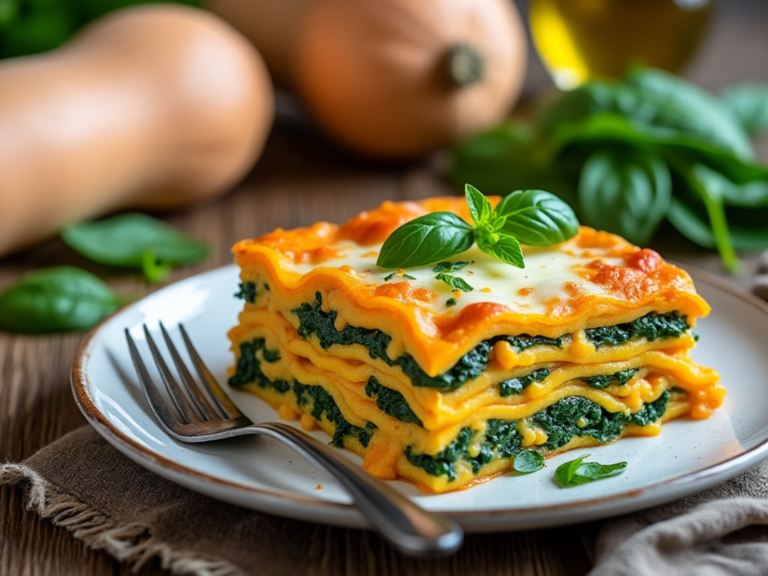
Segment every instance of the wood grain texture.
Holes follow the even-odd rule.
[[[285,116],[277,123],[264,156],[252,174],[231,194],[215,202],[166,218],[170,223],[214,246],[212,256],[200,265],[174,271],[169,282],[231,262],[229,247],[237,240],[269,231],[277,227],[292,228],[319,220],[340,221],[385,200],[413,199],[454,192],[435,173],[432,161],[416,164],[385,165],[366,162],[338,150],[302,122]],[[590,569],[589,551],[597,524],[504,534],[470,535],[462,552],[450,558],[432,562],[412,560],[397,554],[372,533],[316,526],[309,561],[312,575],[492,576],[509,575],[551,576],[584,574]],[[0,332],[0,461],[18,461],[85,422],[74,403],[69,386],[69,371],[76,348],[84,335],[18,336]],[[61,528],[56,528],[24,508],[22,489],[0,487],[0,575],[128,575],[128,568],[102,553],[90,551]],[[768,79],[763,56],[768,46],[763,30],[768,4],[733,0],[721,3],[723,11],[692,70],[693,77],[712,88],[723,86],[724,80]],[[0,289],[28,270],[63,263],[84,267],[107,279],[120,294],[146,293],[150,289],[136,276],[86,262],[56,239],[0,262]],[[684,241],[670,229],[664,229],[653,245],[666,256],[721,274],[720,263],[715,255]],[[731,280],[747,286],[755,259],[748,256],[743,274]],[[144,567],[140,574],[163,574],[158,562]],[[748,18],[738,7],[750,10]]]

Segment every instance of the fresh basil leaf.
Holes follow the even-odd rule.
[[[704,139],[743,158],[750,158],[754,156],[751,143],[747,135],[725,105],[718,99],[697,86],[681,77],[659,69],[643,68],[630,73],[626,80],[626,85],[638,95],[638,105],[632,111],[631,117],[644,124],[681,131]]]
[[[462,278],[443,273],[439,273],[436,277],[437,280],[442,281],[449,285],[452,289],[457,290],[464,292],[470,292],[475,289],[462,279]]]
[[[476,226],[487,222],[490,220],[493,209],[489,200],[478,190],[470,184],[465,184],[465,195],[471,216]]]
[[[570,485],[578,469],[586,458],[591,455],[587,454],[580,457],[562,464],[555,470],[555,481],[563,487]]]
[[[704,203],[688,195],[681,195],[672,199],[668,219],[677,230],[691,241],[705,248],[716,249],[717,244]],[[728,223],[728,230],[731,243],[736,250],[743,250],[754,251],[768,248],[768,227],[764,226],[768,219],[768,208],[754,209],[731,209],[726,208],[725,212]]]
[[[542,454],[534,450],[524,450],[516,455],[513,462],[514,470],[520,473],[527,474],[538,471],[544,467],[545,460]]]
[[[625,150],[613,148],[594,153],[584,165],[579,183],[580,210],[585,223],[598,229],[616,233],[639,245],[647,245],[668,212],[672,191],[671,179],[666,163],[657,154],[635,150]]]
[[[541,120],[544,132],[553,133],[569,123],[584,121],[602,112],[619,116],[635,129],[647,135],[668,139],[683,137],[710,144],[714,147],[731,153],[742,159],[753,158],[752,148],[748,137],[726,106],[717,99],[685,80],[663,71],[654,69],[644,69],[633,72],[622,82],[593,81],[560,96],[547,110]]]
[[[68,226],[62,230],[62,238],[72,248],[87,258],[102,264],[120,267],[143,268],[149,281],[163,276],[169,265],[191,264],[202,259],[208,254],[209,248],[205,243],[186,237],[164,222],[141,213],[125,213],[98,221]]]
[[[11,331],[23,333],[42,333],[88,329],[110,314],[127,300],[117,296],[110,287],[93,275],[81,269],[65,266],[38,270],[22,278],[0,294],[0,327]]]
[[[721,174],[702,164],[697,164],[694,169],[698,179],[703,182],[709,192],[722,199],[723,203],[728,206],[736,206],[748,208],[761,208],[768,207],[768,179],[756,181],[740,185],[733,183]]]
[[[17,18],[19,11],[19,0],[0,0],[0,29],[4,28],[12,23]]]
[[[503,225],[495,228],[499,231],[516,238],[520,243],[535,246],[547,246],[561,243],[575,236],[578,232],[578,221],[571,207],[551,193],[540,190],[515,191],[503,199],[496,207],[493,214],[494,223],[503,219]]]
[[[441,262],[433,266],[432,270],[437,273],[446,272],[451,272],[458,271],[471,263],[467,261],[455,261],[451,262],[447,261],[445,262]]]
[[[393,232],[384,243],[377,261],[377,265],[384,268],[409,268],[427,265],[467,250],[474,244],[473,228],[458,216],[448,212],[436,212],[422,216],[404,224]]]
[[[768,129],[768,84],[747,83],[730,87],[721,94],[721,99],[738,120],[742,127],[748,134],[755,135]]]
[[[722,198],[718,193],[717,188],[709,185],[707,178],[708,172],[695,165],[691,166],[677,158],[673,158],[673,167],[680,177],[682,181],[686,183],[691,194],[698,199],[705,208],[714,241],[726,269],[732,273],[737,271],[740,264],[735,252]]]
[[[617,144],[635,146],[641,148],[654,148],[665,154],[673,154],[698,163],[704,163],[721,173],[735,183],[742,184],[768,178],[768,167],[740,157],[732,152],[713,145],[699,137],[679,132],[634,126],[625,118],[620,115],[611,113],[599,113],[588,117],[581,121],[568,123],[559,126],[552,136],[551,159],[553,163],[560,162],[560,155],[570,147],[577,146],[607,147]]]
[[[525,267],[523,253],[519,242],[515,237],[504,234],[497,234],[494,239],[496,243],[491,243],[490,239],[484,238],[478,238],[478,248],[482,251],[496,258],[521,269]]]
[[[457,302],[455,298],[449,298],[446,302],[446,307],[450,307],[456,305]]]
[[[571,485],[579,485],[614,476],[621,474],[628,466],[627,462],[621,462],[613,464],[605,465],[595,462],[587,462],[580,465],[577,469],[571,480]]]

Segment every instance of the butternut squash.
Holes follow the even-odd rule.
[[[94,23],[63,47],[50,53],[0,62],[0,256],[58,231],[63,225],[123,208],[169,208],[203,200],[226,190],[250,169],[263,148],[273,118],[273,92],[267,69],[251,44],[225,23],[207,12],[178,5],[155,5],[124,9]]]
[[[525,74],[527,51],[524,28],[511,0],[279,0],[207,0],[207,7],[231,22],[262,51],[275,79],[295,89],[321,126],[331,135],[358,152],[383,157],[405,157],[418,155],[452,143],[503,120],[517,97]]]

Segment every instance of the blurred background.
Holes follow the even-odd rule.
[[[151,284],[200,270],[229,261],[228,249],[235,240],[322,219],[339,222],[382,201],[461,193],[466,182],[489,194],[506,194],[521,188],[540,188],[558,194],[575,208],[582,223],[610,231],[674,257],[730,274],[744,283],[768,241],[768,147],[762,133],[768,129],[767,3],[748,0],[423,0],[280,0],[186,0],[165,4],[127,0],[0,0],[0,258],[9,276],[64,264],[102,278],[138,273]],[[18,312],[18,301],[0,294],[0,326],[15,329],[1,318]],[[92,320],[79,320],[35,330],[84,329]]]

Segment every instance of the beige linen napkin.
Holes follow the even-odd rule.
[[[665,505],[607,521],[599,532],[595,553],[597,564],[589,576],[653,576],[657,575],[746,576],[765,576],[768,572],[768,462],[730,481],[700,493]],[[768,250],[760,258],[754,284],[754,293],[768,301]]]
[[[57,525],[65,527],[92,548],[105,551],[137,568],[156,558],[174,573],[207,576],[231,576],[245,574],[305,574],[323,559],[311,557],[310,541],[317,536],[317,526],[253,511],[208,498],[165,480],[129,460],[106,442],[88,425],[63,437],[20,464],[0,465],[0,484],[27,483],[27,505]]]

